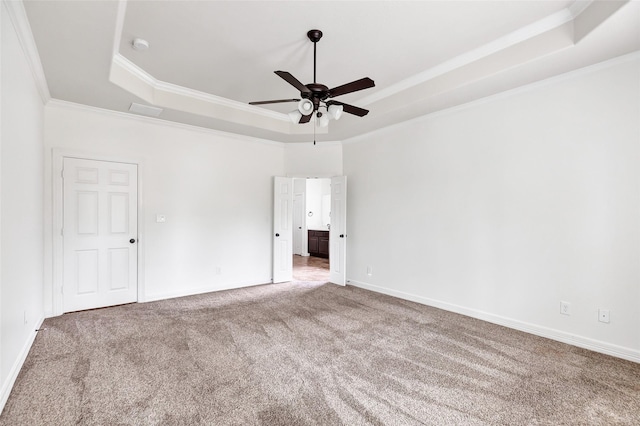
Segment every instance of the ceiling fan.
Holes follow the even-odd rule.
[[[361,117],[365,116],[369,111],[365,109],[329,99],[342,95],[373,87],[375,86],[374,81],[367,77],[339,86],[330,89],[325,85],[316,82],[316,45],[323,35],[320,30],[314,29],[308,31],[307,36],[314,45],[314,76],[313,83],[303,84],[291,74],[285,71],[275,71],[276,74],[300,91],[300,99],[286,99],[250,102],[251,105],[256,105],[291,102],[298,102],[298,109],[288,114],[294,122],[303,123],[309,122],[315,113],[320,126],[328,125],[329,117],[338,119],[343,111]],[[322,113],[319,108],[325,108],[326,115]]]

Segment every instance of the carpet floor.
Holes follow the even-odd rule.
[[[452,313],[349,286],[341,287],[330,284],[296,282],[261,286],[141,304],[134,304],[68,314],[46,320],[32,347],[0,419],[2,425],[466,425],[585,425],[640,424],[640,365]]]

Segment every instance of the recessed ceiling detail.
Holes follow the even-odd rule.
[[[559,0],[550,2],[492,1],[421,2],[405,1],[383,2],[270,1],[252,2],[224,1],[190,2],[172,0],[160,2],[133,1],[77,2],[52,0],[23,2],[52,98],[126,113],[132,102],[163,108],[161,119],[270,140],[286,142],[308,141],[315,129],[319,141],[342,140],[406,120],[466,103],[640,50],[640,2]],[[290,123],[291,104],[247,105],[250,101],[282,98],[292,86],[272,73],[282,68],[301,81],[313,81],[310,66],[314,48],[305,35],[310,28],[321,28],[324,34],[317,58],[318,74],[328,88],[369,75],[375,80],[375,88],[342,96],[339,101],[372,111],[363,118],[332,120],[328,128]],[[147,40],[151,48],[143,52],[132,48],[135,38]]]

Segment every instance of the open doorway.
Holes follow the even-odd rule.
[[[300,178],[293,181],[294,190],[293,211],[293,279],[299,281],[329,281],[330,275],[329,248],[331,213],[331,178]]]
[[[327,282],[329,281],[330,273],[329,259],[312,256],[293,255],[293,281],[320,281]]]

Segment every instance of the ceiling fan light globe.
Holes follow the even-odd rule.
[[[330,105],[327,110],[329,116],[335,120],[339,120],[343,112],[343,106],[341,105],[337,105],[333,104],[335,105]]]
[[[308,99],[302,99],[298,104],[298,108],[299,112],[303,115],[308,115],[312,113],[314,109],[314,106],[312,101]]]
[[[295,124],[297,124],[301,118],[303,114],[299,111],[297,110],[296,110],[289,112],[288,115],[291,121]]]
[[[324,114],[320,117],[319,118],[319,127],[327,127],[329,123],[329,119],[330,121],[328,114]]]

